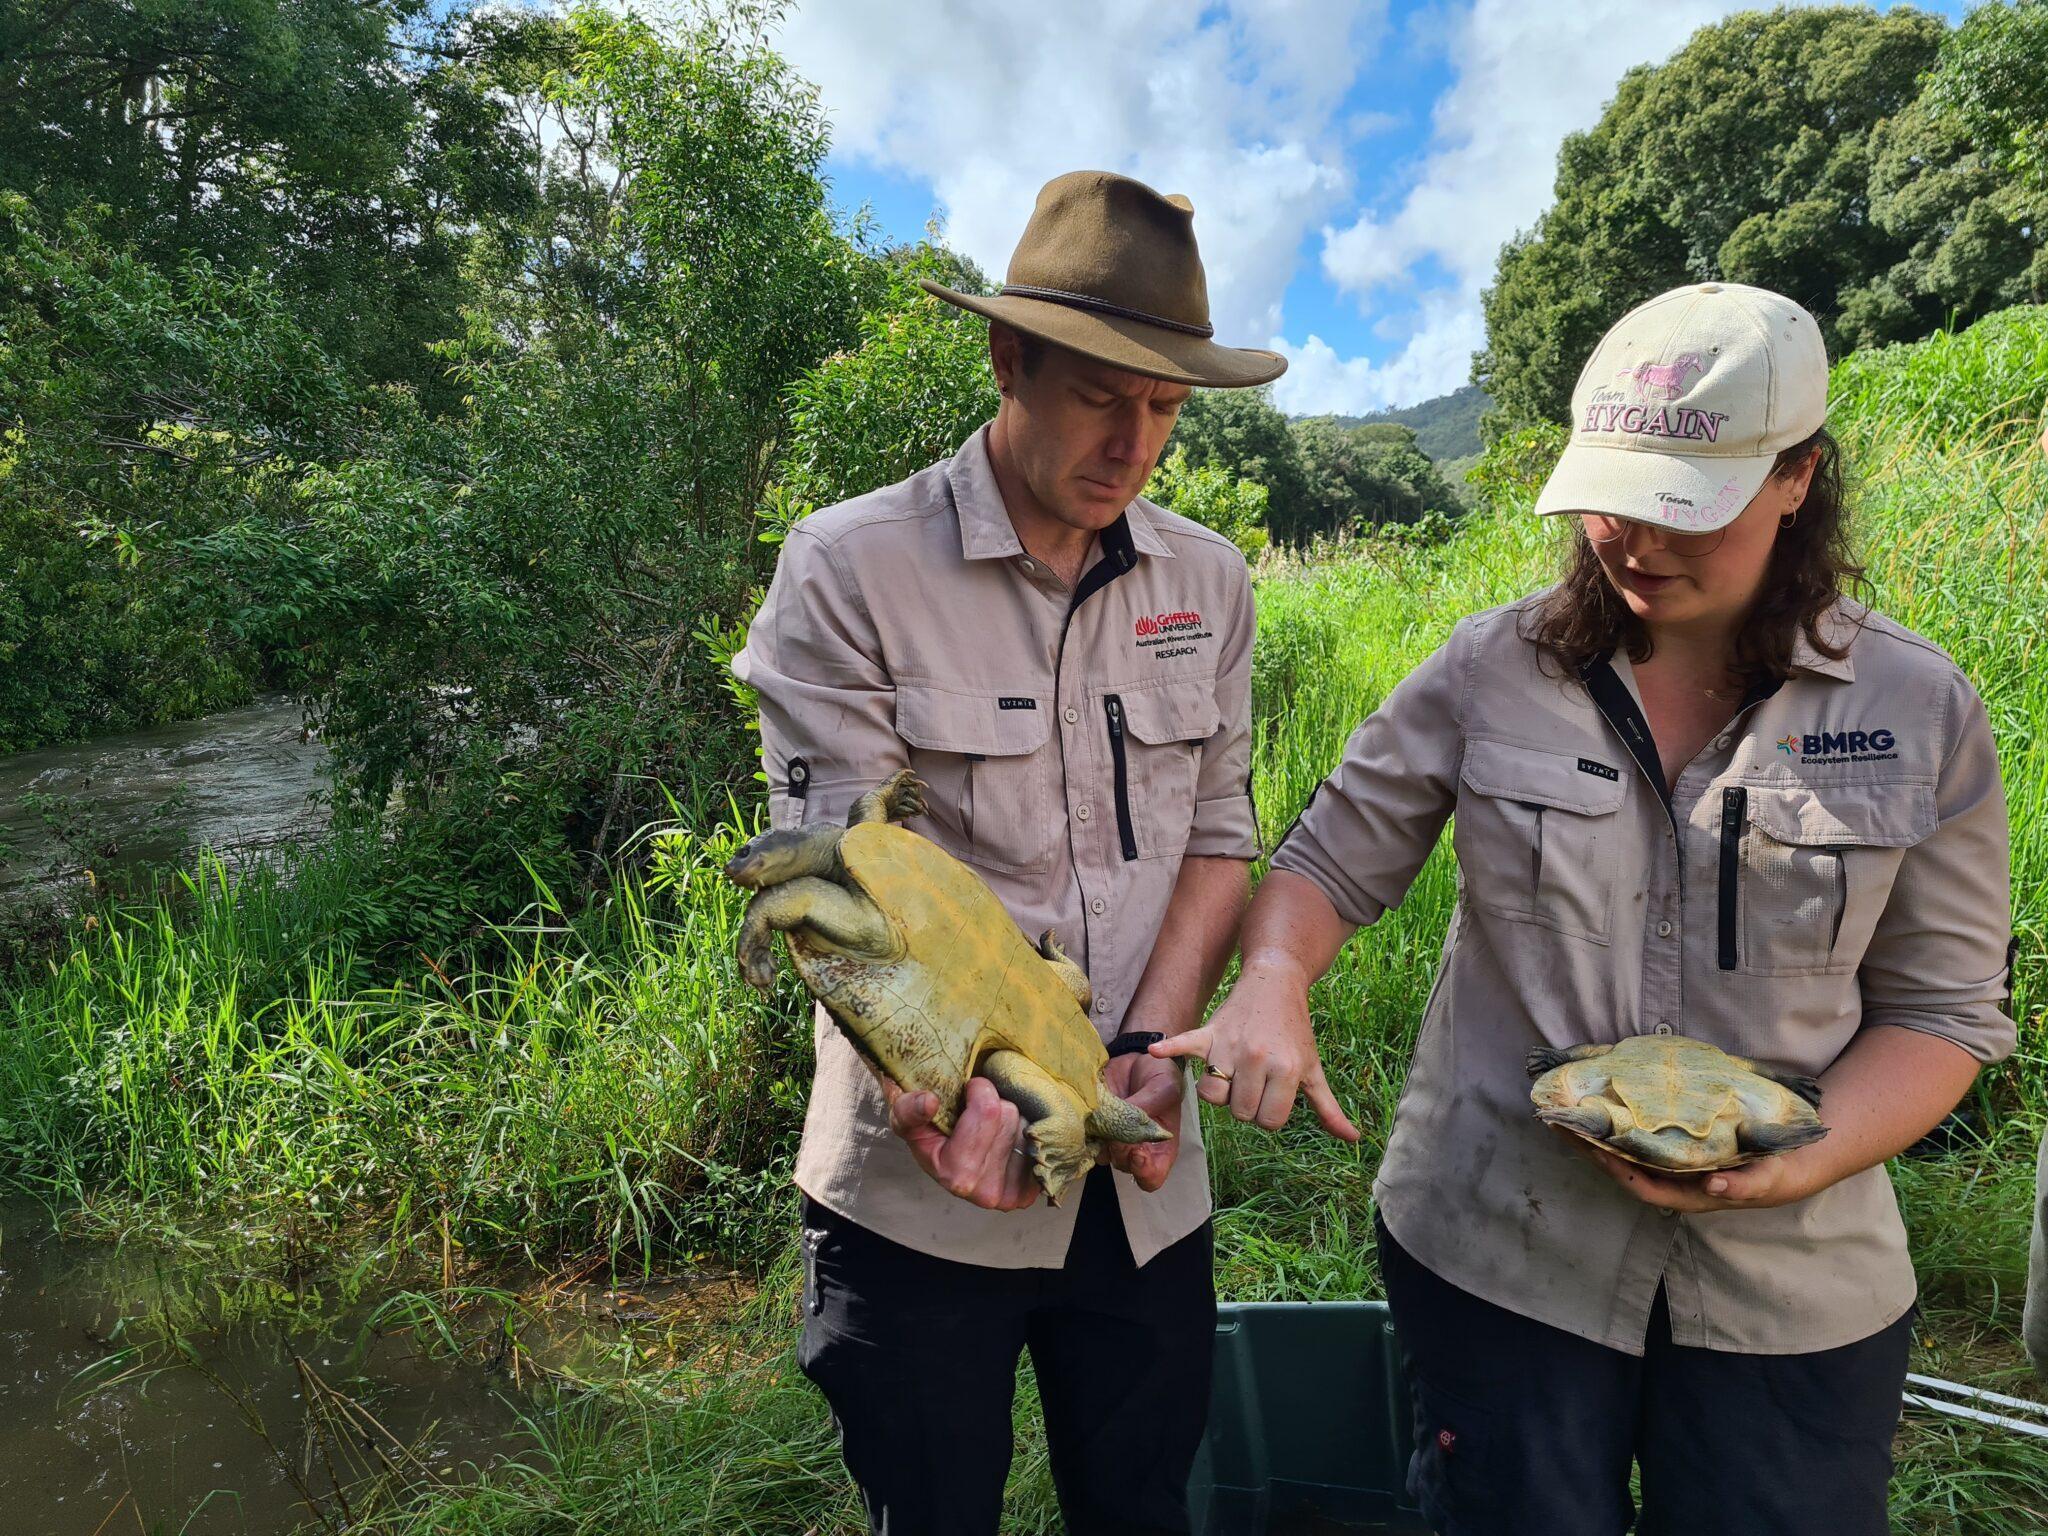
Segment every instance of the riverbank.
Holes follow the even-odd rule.
[[[652,862],[573,915],[541,889],[526,920],[492,934],[472,970],[451,978],[423,955],[372,987],[337,933],[348,904],[388,900],[337,845],[278,873],[201,870],[173,902],[107,910],[50,971],[0,994],[0,1181],[81,1213],[101,1231],[232,1240],[248,1265],[286,1276],[330,1270],[372,1241],[430,1268],[520,1262],[672,1267],[712,1254],[743,1269],[759,1294],[690,1355],[622,1373],[602,1394],[541,1412],[523,1459],[456,1493],[426,1489],[371,1529],[412,1532],[852,1530],[823,1408],[794,1371],[793,1213],[786,1179],[810,1069],[808,1013],[790,981],[766,1004],[740,983],[731,955],[742,897],[717,872],[744,825],[700,825],[654,839]],[[1836,372],[1837,424],[1863,481],[1858,524],[1879,606],[1950,651],[1983,692],[2001,748],[2014,833],[2019,1054],[1986,1074],[1974,1098],[1980,1135],[1895,1170],[1925,1297],[1917,1369],[2031,1396],[2016,1338],[2033,1146],[2048,1098],[2041,1015],[2048,908],[2048,619],[2048,468],[2030,442],[2048,380],[2048,315],[2031,310],[1913,348],[1858,354]],[[1366,1135],[1356,1150],[1323,1139],[1303,1116],[1276,1137],[1209,1118],[1222,1295],[1324,1299],[1374,1294],[1369,1188],[1456,890],[1441,848],[1403,905],[1353,943],[1312,999],[1333,1086]],[[1465,614],[1540,585],[1557,551],[1509,486],[1502,511],[1473,516],[1444,544],[1384,543],[1261,569],[1254,778],[1269,846],[1335,758],[1347,731]],[[1912,1533],[2037,1533],[2048,1520],[2048,1445],[1913,1415],[1902,1428],[1894,1526]],[[1023,1393],[1010,1531],[1053,1529],[1033,1394]]]

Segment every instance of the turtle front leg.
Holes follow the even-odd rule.
[[[774,975],[772,933],[802,928],[832,947],[877,959],[891,958],[899,944],[886,916],[869,900],[823,878],[805,876],[767,887],[751,899],[740,929],[738,953],[744,978],[764,993],[772,986]]]
[[[847,827],[876,822],[897,822],[926,814],[925,786],[910,769],[900,771],[875,789],[861,796],[849,810]]]
[[[1621,1127],[1617,1122],[1626,1118],[1632,1127],[1633,1122],[1620,1107],[1596,1098],[1587,1098],[1570,1107],[1548,1106],[1537,1110],[1537,1118],[1547,1124],[1557,1125],[1601,1141],[1611,1140]]]
[[[1074,1093],[1031,1059],[1014,1050],[991,1051],[975,1069],[990,1080],[1001,1096],[1018,1106],[1033,1158],[1033,1173],[1055,1206],[1071,1181],[1092,1166],[1095,1156],[1088,1142],[1085,1113]]]
[[[1609,1053],[1613,1047],[1605,1044],[1588,1044],[1569,1048],[1559,1048],[1542,1045],[1531,1048],[1525,1055],[1525,1070],[1530,1078],[1537,1078],[1561,1065],[1590,1059]]]

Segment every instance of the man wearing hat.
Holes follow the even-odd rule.
[[[1120,1149],[1057,1208],[1036,1197],[1014,1107],[978,1078],[949,1137],[933,1127],[934,1099],[881,1082],[820,1010],[816,1020],[817,1070],[798,1162],[805,1265],[802,1367],[827,1396],[874,1530],[893,1536],[994,1532],[1011,1455],[1015,1367],[1029,1349],[1044,1406],[1052,1471],[1070,1532],[1185,1532],[1185,1485],[1206,1417],[1214,1310],[1209,1195],[1194,1105],[1178,1065],[1146,1056],[1145,1042],[1195,1027],[1234,944],[1258,837],[1249,783],[1252,598],[1243,557],[1226,539],[1139,497],[1192,388],[1257,386],[1284,371],[1280,356],[1214,343],[1189,203],[1111,173],[1076,172],[1045,185],[997,296],[925,290],[988,318],[1000,408],[950,459],[797,524],[734,672],[757,690],[774,825],[840,820],[858,795],[904,766],[926,781],[929,814],[909,824],[976,869],[1029,936],[1051,930],[1092,979],[1093,1021],[1112,1050],[1107,1086],[1179,1132],[1171,1143]]]

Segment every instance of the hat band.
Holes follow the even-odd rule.
[[[1214,336],[1214,326],[1180,321],[1124,306],[1090,295],[1050,288],[1022,285],[1006,285],[997,293],[999,297],[1014,296],[1030,298],[1103,313],[1207,339]]]

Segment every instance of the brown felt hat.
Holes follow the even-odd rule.
[[[993,297],[964,294],[929,280],[919,280],[925,292],[1072,352],[1131,372],[1200,387],[1231,388],[1264,384],[1286,371],[1286,359],[1268,350],[1222,347],[1212,340],[1206,283],[1192,227],[1193,207],[1184,195],[1163,196],[1130,177],[1083,170],[1059,176],[1045,185],[1011,259],[1003,288]]]

